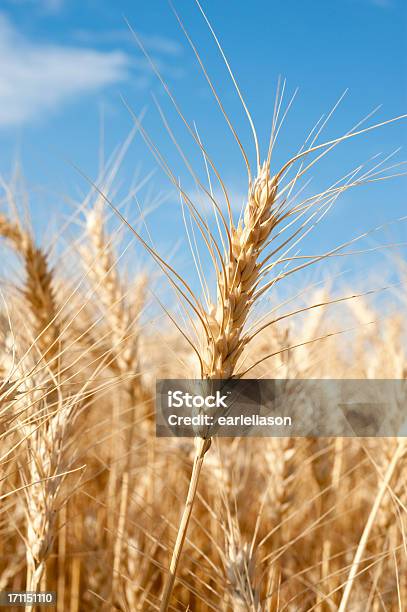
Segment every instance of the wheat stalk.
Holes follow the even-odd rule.
[[[338,608],[338,612],[346,612],[351,592],[368,540],[371,531],[385,495],[390,486],[391,482],[400,460],[403,456],[406,450],[405,439],[401,438],[398,442],[397,446],[390,461],[379,486],[361,537],[353,559],[347,579],[345,583],[341,600]]]
[[[86,265],[87,276],[98,299],[99,310],[103,311],[103,320],[108,326],[109,340],[105,357],[110,367],[122,380],[121,387],[124,391],[125,418],[128,422],[126,434],[124,459],[117,468],[122,475],[122,498],[127,489],[134,486],[131,469],[135,462],[132,450],[137,419],[141,417],[140,411],[144,408],[143,402],[147,397],[141,378],[139,347],[139,320],[144,304],[146,288],[146,278],[140,274],[129,300],[123,287],[112,242],[112,237],[108,234],[102,207],[103,201],[99,198],[96,203],[86,214],[86,243],[80,251],[83,261]],[[119,544],[126,536],[126,520],[130,502],[120,506],[120,529],[114,548],[114,560],[111,585],[111,601],[115,597],[120,576],[121,550]],[[115,478],[111,478],[112,494],[116,485]]]
[[[249,188],[248,200],[244,214],[244,221],[236,227],[232,226],[230,233],[230,248],[217,279],[217,305],[211,307],[205,318],[206,322],[206,348],[203,352],[202,361],[202,377],[209,379],[229,379],[234,375],[237,363],[248,340],[242,337],[242,332],[252,305],[261,270],[261,266],[258,260],[262,247],[269,237],[277,222],[277,218],[272,210],[277,191],[277,179],[270,176],[269,162],[265,162],[253,184]],[[198,438],[195,458],[186,502],[172,556],[167,581],[164,589],[160,611],[164,612],[168,607],[183,546],[192,510],[204,456],[210,446],[210,440]]]

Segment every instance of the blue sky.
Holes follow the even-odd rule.
[[[95,179],[100,161],[101,122],[106,156],[125,138],[133,124],[122,97],[137,114],[144,110],[146,128],[169,161],[175,175],[193,188],[162,124],[151,94],[156,96],[168,116],[170,125],[201,177],[204,173],[203,163],[126,26],[124,16],[136,30],[176,96],[188,120],[195,123],[239,208],[246,190],[245,172],[239,153],[172,12],[165,0],[2,0],[0,14],[0,172],[7,178],[16,159],[20,158],[31,194],[34,217],[40,232],[51,216],[66,215],[70,210],[65,198],[78,198],[88,187],[70,162]],[[340,135],[379,104],[383,105],[373,121],[379,121],[407,112],[407,6],[404,0],[287,0],[280,2],[267,0],[207,2],[203,5],[221,41],[255,121],[263,151],[266,151],[278,75],[287,79],[287,99],[298,86],[300,90],[280,136],[275,160],[278,164],[296,151],[321,113],[328,112],[345,89],[350,90],[324,132],[324,140]],[[406,214],[405,181],[397,178],[390,183],[371,186],[346,195],[324,222],[324,229],[309,240],[311,252],[327,248],[373,226]],[[135,137],[119,176],[123,194],[136,172],[140,177],[156,172],[139,196],[141,206],[147,206],[164,192],[169,197],[151,217],[155,240],[168,250],[182,231],[177,199],[139,135]],[[204,61],[241,140],[254,162],[250,129],[214,42],[193,0],[174,2]],[[342,146],[313,173],[316,188],[327,185],[376,152],[388,153],[406,143],[406,122],[390,126]],[[386,240],[403,240],[406,224],[387,231]],[[136,203],[131,216],[137,216]],[[402,151],[398,159],[406,159]]]

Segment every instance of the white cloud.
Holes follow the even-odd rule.
[[[57,12],[62,9],[62,8],[64,4],[64,0],[42,0],[42,3],[45,9],[46,10],[52,12]]]
[[[56,13],[60,11],[64,6],[65,0],[7,0],[9,4],[18,5],[29,5],[34,6],[39,9],[48,13]]]
[[[132,32],[128,27],[119,29],[100,31],[76,30],[73,36],[80,42],[95,44],[130,44],[137,47],[137,43]],[[151,53],[157,53],[175,57],[182,53],[182,47],[177,41],[165,36],[153,34],[148,34],[138,33],[146,49]]]
[[[394,5],[393,4],[392,0],[364,0],[368,2],[367,3],[383,8],[390,8]]]
[[[78,47],[50,45],[30,42],[19,33],[4,14],[0,14],[0,126],[22,123],[42,115],[47,111],[56,109],[67,101],[79,96],[126,79],[129,75],[130,59],[125,53],[117,51],[105,52]]]

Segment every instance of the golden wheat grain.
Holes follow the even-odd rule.
[[[55,407],[51,408],[54,412],[50,414],[46,405],[42,402],[35,405],[37,414],[32,414],[29,420],[25,418],[21,425],[21,433],[26,440],[27,447],[26,466],[21,466],[21,473],[25,487],[24,492],[27,526],[26,542],[27,560],[27,589],[35,592],[38,588],[46,568],[46,562],[51,550],[56,533],[57,501],[59,492],[64,478],[63,474],[69,464],[64,448],[74,406],[72,402],[58,405],[55,413]]]
[[[47,256],[40,248],[36,247],[30,234],[22,229],[20,224],[9,221],[4,215],[0,215],[0,236],[8,240],[18,255],[22,257],[24,264],[26,278],[23,294],[29,306],[33,325],[33,336],[36,341],[36,347],[41,357],[57,371],[57,360],[59,349],[60,325],[58,321],[58,311],[53,284],[53,275],[49,265]]]
[[[249,191],[248,201],[244,214],[244,221],[230,231],[230,252],[224,263],[224,268],[218,273],[217,286],[218,293],[216,308],[214,305],[207,315],[209,333],[206,348],[203,352],[203,377],[216,379],[231,378],[235,372],[236,365],[245,345],[245,341],[242,337],[242,332],[252,305],[254,292],[258,284],[261,267],[259,260],[261,249],[278,220],[272,208],[277,192],[277,179],[270,176],[270,165],[265,161]]]
[[[238,612],[260,612],[260,607],[259,594],[257,591],[255,583],[256,575],[256,559],[253,551],[247,542],[242,542],[240,531],[235,518],[229,515],[227,524],[224,560],[223,560],[228,581],[228,590],[227,597],[231,610]]]

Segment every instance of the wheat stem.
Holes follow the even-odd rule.
[[[405,439],[400,439],[396,450],[388,467],[378,491],[356,551],[338,610],[338,612],[346,612],[350,595],[359,566],[372,528],[384,496],[389,486],[397,465],[405,450]]]
[[[180,558],[188,527],[191,516],[204,457],[211,444],[211,439],[196,438],[196,451],[190,481],[184,509],[179,526],[176,540],[171,559],[168,576],[165,584],[160,607],[160,612],[167,612],[174,585]]]

